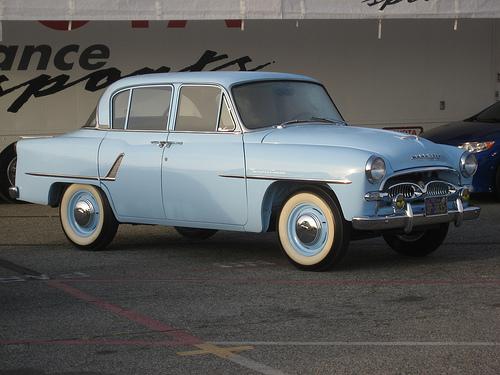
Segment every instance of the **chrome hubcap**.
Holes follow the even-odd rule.
[[[17,161],[17,157],[14,157],[9,163],[7,167],[7,177],[11,187],[15,185],[15,180]]]
[[[296,233],[299,240],[306,245],[314,243],[317,239],[319,234],[321,231],[321,222],[319,222],[318,218],[312,215],[308,214],[304,214],[299,217],[296,223]]]
[[[68,203],[67,211],[68,223],[75,234],[76,234],[82,237],[88,237],[93,235],[98,226],[101,214],[98,202],[92,193],[86,190],[79,190],[73,194]]]
[[[79,201],[75,204],[74,211],[74,216],[76,223],[82,227],[88,227],[91,222],[93,217],[95,214],[95,208],[90,200],[85,199]]]
[[[328,239],[329,227],[326,217],[320,208],[313,204],[307,203],[303,203],[296,206],[291,212],[288,218],[288,238],[294,249],[301,255],[309,257],[319,254],[323,249]]]

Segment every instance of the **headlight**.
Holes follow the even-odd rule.
[[[460,170],[463,176],[467,178],[473,176],[477,170],[478,164],[477,160],[474,154],[467,152],[466,152],[461,156],[460,163]]]
[[[457,147],[462,148],[472,153],[477,153],[489,150],[490,149],[494,146],[495,142],[493,141],[488,141],[484,142],[467,142]]]
[[[377,156],[373,155],[368,160],[365,167],[365,171],[367,179],[371,183],[375,183],[379,181],[385,177],[386,173],[386,167],[385,163],[383,159]]]

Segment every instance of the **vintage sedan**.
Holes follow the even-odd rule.
[[[218,230],[256,232],[277,231],[284,253],[295,266],[308,270],[324,270],[334,265],[345,255],[350,240],[382,235],[393,249],[405,255],[423,256],[437,249],[445,239],[450,222],[458,226],[465,220],[476,219],[481,209],[469,205],[469,187],[477,167],[476,157],[469,152],[400,133],[347,126],[324,87],[313,79],[300,75],[254,72],[201,72],[156,74],[125,78],[109,86],[100,98],[96,111],[82,129],[65,135],[47,138],[20,140],[17,145],[18,160],[15,186],[10,188],[11,195],[25,201],[59,207],[62,227],[67,237],[78,249],[101,250],[114,238],[119,223],[151,224],[173,226],[184,236],[201,239],[210,237]]]

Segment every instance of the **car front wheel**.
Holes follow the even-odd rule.
[[[441,224],[438,228],[402,235],[385,234],[383,237],[386,242],[392,249],[401,254],[414,257],[423,257],[433,252],[439,248],[446,238],[448,232],[449,224]]]
[[[115,235],[118,227],[118,223],[104,193],[96,187],[89,185],[73,184],[66,189],[63,195],[60,206],[60,219],[63,230],[66,236],[75,247],[85,250],[101,250],[111,242]]]
[[[340,210],[336,202],[329,196],[320,190],[299,191],[290,196],[283,205],[278,218],[278,234],[283,251],[291,262],[299,269],[319,271],[327,270],[340,261],[347,251],[349,240],[348,228],[345,224]]]

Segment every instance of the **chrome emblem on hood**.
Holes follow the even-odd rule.
[[[440,160],[441,156],[440,154],[436,153],[426,153],[424,154],[420,154],[412,155],[411,158],[413,160]]]

